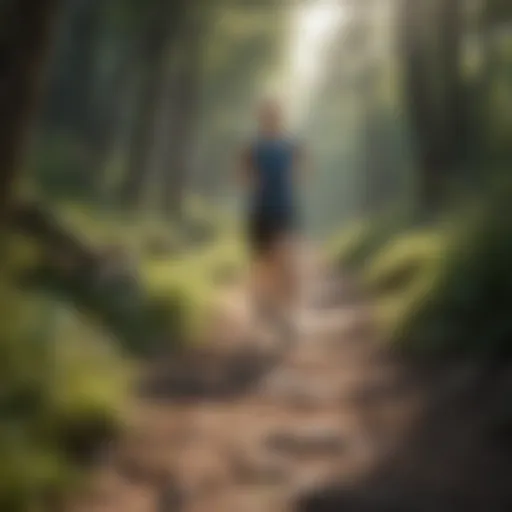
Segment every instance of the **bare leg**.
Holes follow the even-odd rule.
[[[253,297],[258,300],[263,301],[268,301],[275,295],[275,284],[272,261],[267,257],[259,257],[253,262],[251,273],[251,288]]]
[[[298,304],[300,293],[299,260],[298,256],[296,239],[292,236],[282,236],[276,245],[276,249],[274,255],[274,261],[276,277],[276,281],[279,282],[279,296],[281,304],[287,309],[293,309]]]
[[[274,286],[273,303],[273,314],[283,338],[287,345],[295,342],[298,335],[295,314],[299,299],[298,261],[295,241],[292,237],[283,236],[274,242],[270,255],[272,263],[272,278]]]
[[[268,317],[270,312],[275,309],[279,295],[279,282],[276,276],[276,269],[270,251],[269,252],[258,256],[254,262],[252,267],[251,278],[251,299],[253,310],[257,317]]]

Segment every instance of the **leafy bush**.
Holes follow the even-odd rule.
[[[364,258],[363,252],[370,252],[365,250],[369,242],[371,227],[370,222],[360,221],[342,230],[331,238],[328,241],[326,249],[328,259],[336,265],[347,266],[351,266]]]
[[[407,212],[391,210],[377,218],[370,218],[357,221],[330,239],[327,245],[327,258],[336,265],[356,271],[362,268],[368,260],[394,236],[405,229],[410,223],[410,217]]]
[[[64,205],[61,226],[100,256],[101,264],[107,263],[106,269],[76,268],[70,272],[62,270],[51,262],[59,255],[51,254],[48,263],[30,276],[31,283],[73,303],[96,318],[132,353],[152,353],[170,349],[199,336],[207,323],[217,287],[238,276],[244,267],[245,257],[242,244],[231,226],[224,227],[213,240],[200,246],[189,246],[176,238],[171,225],[157,219],[144,217],[133,219],[122,213],[101,214],[86,207],[77,205]],[[165,251],[175,240],[175,251]]]
[[[388,336],[397,337],[400,330],[403,319],[411,316],[418,307],[423,307],[438,280],[446,254],[447,234],[439,231],[426,230],[417,232],[406,233],[393,239],[377,253],[364,269],[362,282],[371,296],[375,298],[378,304],[377,313],[377,321],[381,328]]]
[[[140,267],[141,283],[146,295],[159,307],[163,317],[168,319],[169,327],[178,332],[179,336],[189,339],[200,337],[207,324],[218,286],[222,281],[235,277],[240,273],[243,268],[245,260],[241,244],[236,240],[226,237],[201,250],[192,250],[179,257],[165,260],[143,260]]]
[[[6,250],[2,254],[3,270],[0,285],[0,509],[12,512],[26,512],[30,510],[53,511],[55,507],[50,498],[63,493],[85,476],[86,462],[104,442],[110,439],[122,428],[124,406],[130,380],[129,364],[113,349],[114,346],[101,330],[95,327],[91,319],[84,317],[47,297],[19,289],[6,269],[16,265],[5,260]]]
[[[393,239],[379,251],[364,269],[363,278],[363,284],[375,294],[379,295],[401,291],[419,280],[431,282],[445,254],[446,240],[447,234],[442,232],[438,230],[426,230],[407,233]]]
[[[508,190],[494,190],[483,200],[451,217],[445,226],[440,226],[436,232],[405,235],[375,257],[366,274],[367,284],[378,296],[377,301],[380,320],[397,346],[422,353],[469,352],[491,355],[510,353],[512,336],[512,320],[510,316],[512,305],[512,221],[508,213]]]

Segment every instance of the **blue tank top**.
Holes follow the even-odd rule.
[[[293,215],[295,204],[293,190],[293,169],[296,150],[295,144],[284,138],[278,139],[258,139],[251,148],[251,155],[253,170],[256,174],[256,187],[253,192],[252,203],[253,212],[265,215]]]

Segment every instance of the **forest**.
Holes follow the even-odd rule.
[[[501,376],[511,376],[512,334],[512,221],[510,215],[512,151],[512,2],[504,0],[98,0],[0,0],[0,510],[7,512],[67,512],[66,499],[83,488],[103,446],[123,435],[141,369],[160,361],[181,361],[181,353],[208,348],[219,290],[245,282],[248,255],[243,235],[243,194],[234,177],[240,149],[254,131],[255,106],[264,95],[278,94],[290,115],[290,130],[304,141],[311,153],[312,177],[302,192],[306,236],[333,273],[346,276],[371,304],[373,332],[393,356],[414,364],[470,361]],[[500,429],[507,433],[500,450],[510,449],[512,426],[511,378],[499,413]],[[510,510],[503,499],[496,497],[489,512]],[[226,512],[279,510],[277,508],[218,508]],[[488,510],[462,505],[449,511]],[[299,510],[340,510],[313,506]],[[353,511],[389,509],[352,507]]]

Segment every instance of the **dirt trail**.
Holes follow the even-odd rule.
[[[248,325],[239,290],[225,296],[220,309],[222,320],[212,332],[213,341],[207,350],[196,351],[151,368],[143,383],[140,398],[134,406],[126,437],[112,449],[98,475],[94,490],[69,508],[69,512],[235,512],[416,511],[449,512],[475,510],[498,512],[512,509],[512,495],[508,488],[510,471],[510,432],[488,434],[492,397],[503,400],[503,390],[512,391],[512,378],[500,386],[500,392],[475,393],[475,383],[490,382],[472,362],[422,368],[402,364],[396,357],[380,348],[369,327],[371,323],[367,305],[356,301],[343,278],[333,279],[318,263],[309,267],[307,302],[303,317],[303,335],[293,348],[283,354],[276,353],[259,335],[256,342],[247,337]],[[318,295],[330,295],[319,304]],[[499,371],[503,380],[511,372]]]

